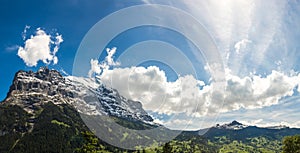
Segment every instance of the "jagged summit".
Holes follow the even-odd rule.
[[[127,99],[119,94],[117,90],[108,87],[98,78],[88,78],[69,76],[63,76],[56,70],[52,70],[46,67],[42,67],[35,72],[19,70],[15,75],[6,98],[0,105],[0,141],[0,152],[74,152],[75,148],[80,148],[85,142],[83,133],[92,130],[96,130],[110,135],[107,137],[115,136],[117,140],[121,140],[123,137],[121,128],[113,129],[111,126],[112,121],[120,125],[114,127],[127,127],[123,129],[147,129],[160,126],[152,122],[153,120],[143,108],[141,103]],[[135,135],[129,139],[136,139]],[[94,123],[97,124],[94,129]],[[48,147],[50,146],[59,146],[57,147]]]
[[[232,122],[227,125],[229,126],[236,126],[243,125],[243,124],[235,120],[233,121]]]
[[[21,70],[16,73],[4,103],[8,104],[21,106],[26,112],[34,114],[46,103],[51,102],[57,105],[66,104],[72,105],[74,107],[81,113],[89,115],[100,115],[102,114],[124,118],[132,120],[136,120],[146,122],[151,122],[153,120],[142,107],[140,102],[129,100],[119,94],[117,90],[105,86],[100,80],[96,79],[76,77],[72,76],[64,77],[56,70],[51,70],[47,67],[41,67],[37,72],[29,71],[23,71]]]
[[[223,129],[227,129],[238,130],[248,127],[248,126],[241,123],[235,120],[230,123],[221,125],[217,124],[216,127],[216,128]]]
[[[15,75],[12,84],[9,89],[6,99],[5,98],[4,103],[6,103],[20,106],[24,108],[24,110],[30,113],[34,113],[34,111],[39,109],[44,104],[48,102],[52,102],[58,104],[65,103],[70,100],[69,98],[72,93],[65,88],[68,84],[65,84],[65,79],[58,71],[54,70],[50,70],[46,67],[42,67],[36,72],[19,70]]]

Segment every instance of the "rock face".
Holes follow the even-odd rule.
[[[118,91],[110,88],[101,83],[101,80],[88,78],[72,77],[63,77],[57,70],[50,70],[46,67],[42,67],[36,72],[18,71],[15,76],[14,79],[4,103],[20,106],[27,112],[34,115],[44,104],[51,102],[57,105],[64,104],[69,104],[73,106],[81,113],[89,115],[107,115],[116,117],[125,118],[129,120],[147,122],[152,122],[153,120],[142,107],[140,102],[129,100],[119,94]]]
[[[5,100],[0,103],[0,152],[28,153],[37,152],[61,152],[72,153],[76,149],[81,148],[85,142],[85,137],[81,132],[91,131],[83,120],[83,116],[93,118],[102,118],[96,115],[105,117],[112,117],[121,125],[127,126],[134,129],[144,129],[157,124],[152,124],[153,120],[142,107],[141,103],[127,99],[119,94],[118,91],[105,86],[99,79],[95,79],[75,77],[65,77],[55,70],[50,70],[46,67],[42,67],[36,72],[17,71],[12,84]],[[106,122],[99,122],[101,126],[100,130],[109,132],[108,126]],[[115,153],[115,148],[101,141],[100,143],[109,150]],[[131,138],[135,140],[137,136]],[[114,134],[117,132],[110,132]]]

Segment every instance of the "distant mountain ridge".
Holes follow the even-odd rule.
[[[214,127],[221,128],[230,129],[237,130],[249,127],[250,126],[255,126],[260,128],[273,129],[278,129],[291,128],[288,126],[280,124],[275,126],[263,126],[263,127],[255,125],[246,125],[239,122],[235,120],[227,124],[223,124],[223,125],[218,124]]]
[[[267,136],[274,139],[281,138],[287,135],[291,135],[300,134],[300,129],[298,128],[290,128],[286,126],[265,127],[261,127],[245,125],[236,121],[234,121],[228,124],[220,125],[217,124],[215,127],[208,128],[210,129],[203,135],[209,137],[222,136],[226,135],[236,140],[241,139],[252,137]]]
[[[218,124],[214,127],[221,129],[227,129],[238,130],[243,129],[247,127],[248,127],[248,126],[238,122],[238,121],[235,120],[233,121],[232,122],[228,124],[224,124],[222,125]]]

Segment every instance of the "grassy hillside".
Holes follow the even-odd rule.
[[[72,107],[68,105],[56,105],[50,102],[37,109],[34,115],[28,113],[18,106],[15,106],[4,103],[0,104],[0,152],[3,153],[9,152],[18,153],[62,152],[67,153],[78,152],[76,153],[91,152],[144,152],[153,153],[174,152],[191,153],[189,152],[224,153],[228,152],[239,153],[247,152],[260,153],[277,153],[282,152],[283,145],[282,141],[285,136],[300,134],[300,130],[291,128],[277,129],[270,129],[254,127],[249,127],[239,130],[235,130],[212,128],[203,136],[198,135],[197,131],[190,132],[186,131],[182,133],[168,143],[158,147],[156,141],[150,142],[149,146],[154,146],[138,150],[126,150],[112,146],[104,142],[93,134],[84,123],[79,113]],[[114,117],[109,121],[104,120],[100,123],[102,131],[110,131],[110,134],[117,136],[117,132],[104,128],[108,128],[111,121],[127,127],[131,129],[150,129],[157,126],[150,125],[140,122],[131,121],[124,118],[118,118]],[[134,133],[123,132],[119,138],[120,142],[134,142],[135,139],[138,142],[141,137]],[[161,136],[166,135],[171,130],[163,129]],[[136,148],[140,148],[138,145]]]

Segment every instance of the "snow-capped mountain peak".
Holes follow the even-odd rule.
[[[6,103],[21,106],[27,112],[33,114],[46,103],[51,102],[57,105],[65,104],[69,104],[76,108],[81,113],[88,115],[107,115],[112,116],[145,122],[152,122],[153,120],[142,107],[140,102],[129,100],[119,94],[117,90],[108,87],[103,84],[99,78],[87,78],[71,76],[64,77],[57,70],[50,70],[46,67],[41,67],[37,72],[27,71],[18,71],[15,76],[7,97],[4,101]]]
[[[217,124],[216,127],[216,128],[221,129],[225,129],[238,130],[243,129],[249,126],[243,124],[239,122],[234,120],[235,121],[233,121],[230,123],[221,125]]]

